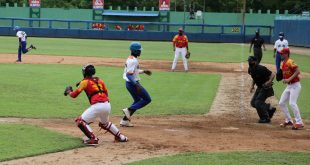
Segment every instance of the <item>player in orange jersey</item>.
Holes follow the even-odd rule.
[[[281,52],[281,58],[282,62],[280,66],[283,74],[283,83],[287,84],[286,88],[283,92],[280,99],[279,104],[280,107],[284,113],[285,117],[285,122],[281,124],[281,127],[292,126],[292,130],[296,130],[304,127],[301,117],[299,107],[298,109],[297,100],[298,98],[301,90],[300,77],[299,78],[300,71],[298,65],[294,63],[294,61],[289,57],[290,53],[290,52],[289,48],[283,48]],[[295,120],[295,124],[293,124],[293,122],[287,106],[286,104],[288,101],[294,114]]]
[[[171,70],[174,71],[177,63],[180,53],[183,60],[183,63],[185,72],[188,72],[188,63],[186,58],[185,57],[186,54],[189,49],[188,48],[188,39],[186,35],[184,34],[184,30],[181,28],[179,28],[178,33],[173,39],[173,50],[175,53],[175,54]]]
[[[100,118],[99,126],[103,129],[109,132],[115,136],[115,142],[127,142],[128,138],[122,134],[120,132],[116,126],[113,123],[109,122],[109,116],[111,109],[111,107],[108,96],[108,92],[104,83],[100,78],[92,76],[96,73],[95,66],[88,64],[83,67],[82,71],[84,78],[82,81],[77,84],[78,88],[73,91],[71,86],[67,87],[64,93],[65,97],[68,95],[75,99],[83,90],[85,92],[88,98],[91,105],[89,108],[84,111],[82,115],[75,120],[76,124],[81,130],[88,138],[82,142],[88,145],[98,145],[99,140],[94,134],[90,126],[90,125],[96,117]]]

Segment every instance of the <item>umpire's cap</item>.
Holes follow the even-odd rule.
[[[253,56],[249,56],[248,59],[248,61],[249,63],[258,61],[257,57]]]
[[[20,27],[18,26],[16,26],[12,29],[15,31],[20,30]]]
[[[283,36],[284,38],[284,32],[279,32],[279,36]]]
[[[132,42],[130,45],[130,49],[131,51],[135,51],[140,50],[140,51],[144,49],[141,47],[141,43],[139,42]]]

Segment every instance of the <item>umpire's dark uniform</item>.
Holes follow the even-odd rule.
[[[257,31],[255,37],[252,38],[251,43],[252,44],[254,45],[253,49],[254,53],[254,55],[257,59],[259,64],[261,62],[262,56],[262,46],[264,43],[264,39],[260,37],[259,33]]]
[[[252,98],[251,102],[251,106],[255,108],[256,108],[258,114],[260,118],[259,123],[269,123],[276,109],[269,104],[266,104],[265,102],[267,98],[274,95],[274,92],[272,86],[268,87],[263,87],[263,84],[267,82],[270,78],[272,72],[264,66],[260,65],[257,63],[258,61],[256,57],[252,56],[250,56],[248,61],[251,62],[256,62],[254,66],[249,65],[248,73],[250,74],[252,78],[254,83],[256,84],[257,88]]]

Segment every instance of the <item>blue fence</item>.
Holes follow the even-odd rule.
[[[276,40],[279,33],[280,32],[284,32],[285,36],[289,43],[289,45],[300,46],[306,47],[310,47],[310,19],[306,20],[298,19],[293,20],[291,19],[288,19],[284,20],[275,20],[275,27],[274,32],[275,34],[273,40],[274,41]]]
[[[42,19],[0,18],[0,35],[4,35],[8,36],[15,35],[15,33],[12,29],[15,25],[21,26],[24,31],[26,31],[29,36],[46,37],[58,37],[81,38],[104,39],[113,39],[136,40],[143,40],[170,41],[177,31],[179,27],[183,27],[190,41],[197,42],[229,42],[238,43],[249,42],[253,36],[256,29],[260,27],[260,32],[267,43],[271,42],[271,36],[273,33],[273,27],[269,26],[255,26],[247,25],[244,27],[241,25],[219,25],[197,24],[179,24],[171,23],[149,22],[143,22],[97,21],[62,20]],[[128,30],[129,25],[143,25],[143,29],[137,30]],[[98,23],[104,25],[104,29],[94,29],[93,27],[94,23]],[[122,29],[115,29],[116,26],[120,27]]]

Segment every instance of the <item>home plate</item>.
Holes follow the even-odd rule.
[[[240,128],[234,127],[224,127],[220,129],[227,130],[238,130]]]

